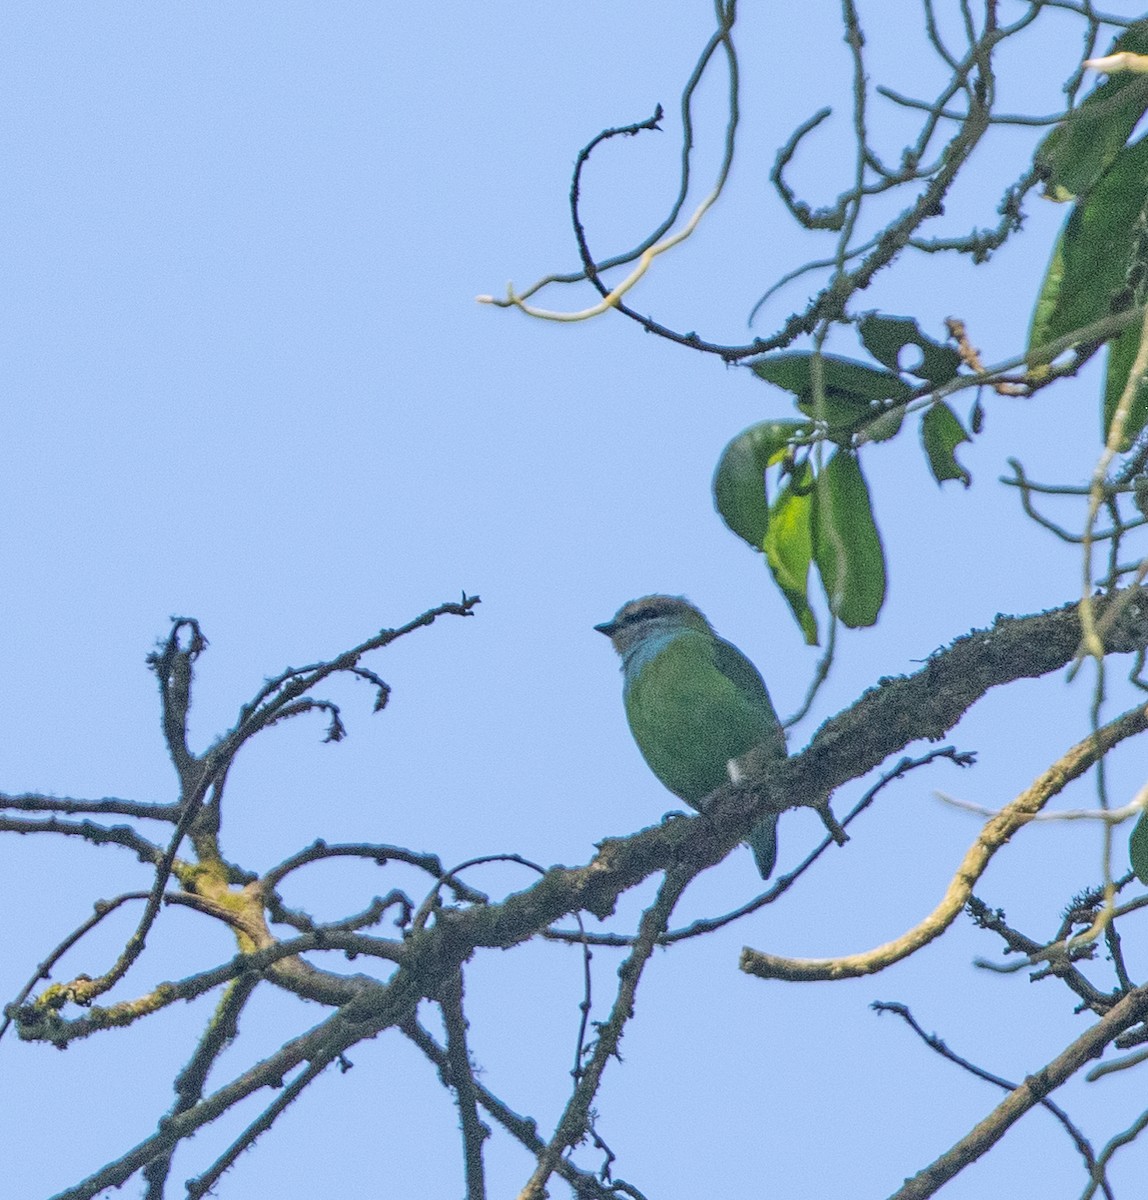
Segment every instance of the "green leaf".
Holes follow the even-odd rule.
[[[1139,348],[1143,324],[1137,323],[1128,327],[1109,343],[1101,438],[1105,442]],[[1118,450],[1126,451],[1148,422],[1148,382],[1142,378],[1131,406]]]
[[[866,422],[858,434],[858,442],[877,442],[886,441],[894,437],[899,432],[904,420],[906,410],[903,405],[897,405]]]
[[[1055,244],[1035,306],[1028,339],[1028,350],[1043,346],[1054,339],[1050,332],[1057,309],[1064,278],[1064,244],[1065,232],[1062,228]],[[1048,364],[1040,364],[1032,369],[1033,376],[1042,377],[1048,373]]]
[[[1087,194],[1116,158],[1148,106],[1148,76],[1127,72],[1119,72],[1111,75],[1091,92],[1064,122],[1051,131],[1036,151],[1035,161],[1046,177],[1046,195],[1059,201]],[[1141,21],[1133,25],[1115,41],[1109,53],[1124,51],[1141,54],[1148,53],[1148,22]]]
[[[813,492],[812,528],[814,556],[831,609],[848,627],[855,628],[874,624],[885,599],[886,575],[882,545],[873,516],[868,489],[855,454],[843,449],[835,453],[818,476]]]
[[[953,378],[961,365],[960,355],[955,348],[936,341],[923,334],[912,318],[887,316],[871,313],[860,322],[859,333],[864,346],[878,361],[893,370],[901,370],[925,380],[930,384],[939,385]],[[913,366],[901,363],[901,354],[906,345],[920,349],[920,362]]]
[[[926,411],[921,422],[921,436],[931,470],[938,484],[951,479],[960,480],[967,488],[971,482],[971,475],[955,458],[955,448],[963,442],[972,442],[956,414],[946,402],[936,402]]]
[[[783,459],[793,444],[809,434],[812,428],[807,421],[770,421],[757,424],[743,431],[726,446],[719,460],[712,484],[715,506],[719,514],[730,529],[757,550],[763,549],[770,517],[765,478],[765,471]]]
[[[1130,857],[1132,868],[1141,883],[1148,885],[1148,813],[1142,813],[1132,831],[1129,844]]]
[[[820,355],[821,373],[824,390],[824,405],[815,404],[813,375],[815,354],[808,352],[791,352],[772,355],[753,361],[749,366],[758,377],[794,394],[798,408],[810,416],[823,421],[831,428],[851,430],[881,414],[891,401],[901,401],[910,397],[913,391],[898,375],[851,359],[829,355]]]
[[[812,511],[812,472],[807,462],[803,463],[796,474],[786,480],[770,507],[770,518],[764,544],[765,555],[774,579],[789,605],[808,645],[818,645],[818,631],[816,618],[808,600],[808,578],[812,555],[811,515]]]
[[[1122,149],[1090,194],[1075,205],[1055,249],[1038,300],[1029,337],[1030,350],[1111,314],[1121,303],[1121,293],[1125,291],[1128,272],[1137,249],[1137,234],[1148,197],[1148,136]]]

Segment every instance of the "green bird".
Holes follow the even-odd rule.
[[[760,673],[741,651],[717,635],[703,614],[683,597],[652,595],[625,603],[611,621],[593,627],[610,638],[622,660],[624,705],[633,736],[650,769],[669,790],[693,807],[733,777],[734,761],[756,746],[764,746],[769,756],[786,757],[785,735]],[[747,841],[763,879],[768,879],[775,863],[777,814],[770,814],[753,829]]]

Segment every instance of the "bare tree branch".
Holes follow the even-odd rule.
[[[1128,994],[1109,1013],[1073,1042],[1059,1055],[1024,1081],[987,1117],[945,1153],[911,1178],[889,1200],[922,1200],[933,1195],[949,1180],[995,1145],[1019,1119],[1092,1059],[1100,1056],[1119,1034],[1148,1017],[1148,987],[1141,987]]]

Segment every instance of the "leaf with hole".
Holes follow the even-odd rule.
[[[956,375],[961,364],[960,354],[954,347],[938,342],[922,333],[916,321],[910,318],[871,313],[860,322],[859,333],[864,346],[876,359],[890,369],[902,371],[918,377],[935,386],[948,382]],[[901,361],[905,347],[912,347],[919,351],[916,362]]]
[[[971,482],[971,474],[955,459],[955,449],[959,444],[972,441],[948,403],[936,402],[926,411],[921,421],[921,437],[930,468],[939,485],[947,480],[960,480],[967,488]]]

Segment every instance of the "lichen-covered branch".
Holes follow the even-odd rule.
[[[90,1004],[102,982],[78,978],[24,1002],[12,1013],[22,1037],[64,1044],[112,1025],[129,1023],[176,1001],[229,985],[223,1008],[177,1081],[175,1105],[155,1134],[64,1196],[91,1197],[146,1167],[155,1187],[162,1187],[173,1147],[252,1094],[287,1083],[293,1099],[316,1073],[359,1041],[392,1027],[411,1033],[421,1001],[449,1005],[454,1032],[447,1059],[464,1053],[462,995],[455,988],[465,962],[485,948],[510,948],[539,936],[562,917],[584,913],[606,918],[624,893],[656,874],[665,875],[662,892],[636,932],[610,1017],[601,1026],[552,1139],[535,1148],[539,1165],[525,1195],[539,1195],[551,1173],[579,1179],[565,1153],[584,1136],[595,1137],[590,1104],[633,1008],[635,988],[654,947],[664,941],[674,903],[697,875],[725,858],[765,812],[805,804],[826,813],[833,790],[879,766],[912,742],[939,738],[990,688],[1057,670],[1072,660],[1081,638],[1078,607],[1026,617],[1003,618],[939,651],[914,675],[886,680],[821,728],[806,749],[783,762],[761,765],[747,760],[745,777],[714,792],[703,815],[690,816],[622,838],[606,839],[586,865],[545,869],[532,885],[493,901],[429,856],[386,845],[310,846],[260,876],[224,859],[219,842],[223,813],[222,789],[185,796],[167,848],[125,840],[155,871],[152,890],[138,894],[149,905],[180,903],[231,928],[241,952],[232,961],[103,1009],[93,1006],[69,1018],[69,1004]],[[428,873],[435,883],[419,911],[401,889],[353,914],[326,924],[282,906],[274,886],[294,870],[335,857],[362,858]],[[256,1067],[204,1095],[207,1071],[235,1027],[232,1018],[258,982],[266,981],[332,1009],[327,1019]],[[239,748],[258,730],[306,697],[301,690],[339,671],[356,669],[360,655],[448,611],[466,615],[473,601],[437,609],[397,631],[386,631],[329,662],[282,673],[242,710],[236,727],[200,756],[190,749],[181,779],[225,774]],[[1148,643],[1148,606],[1142,591],[1135,589],[1098,602],[1098,620],[1115,611],[1104,647],[1109,654],[1142,651]],[[1026,820],[1038,796],[1054,790],[1052,775],[992,824],[971,854],[968,876]],[[479,1195],[481,1125],[475,1105],[514,1123],[472,1076],[464,1086],[472,1194]],[[1139,710],[1057,765],[1062,781],[1083,768],[1085,760],[1144,727]],[[316,965],[300,956],[328,953],[386,966],[385,978]],[[391,907],[399,908],[400,936],[389,940],[361,932]],[[21,800],[21,814],[47,812],[40,822],[81,823],[52,815],[52,797]],[[282,1097],[235,1142],[234,1153],[247,1146],[281,1109]],[[272,927],[276,919],[300,932],[285,940]],[[153,891],[159,879],[178,883],[182,891]],[[190,702],[191,677],[178,692],[179,704]],[[195,857],[175,856],[187,839]],[[204,1187],[218,1175],[214,1167],[203,1175]],[[539,871],[535,863],[500,855]],[[8,821],[36,821],[23,814]]]

